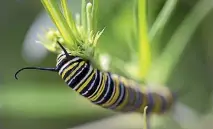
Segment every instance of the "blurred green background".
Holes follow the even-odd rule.
[[[42,20],[49,19],[46,15],[41,18],[44,12],[43,8],[39,0],[18,0],[14,1],[1,1],[0,10],[1,45],[0,50],[1,54],[0,73],[0,129],[56,129],[69,128],[116,114],[111,111],[106,110],[91,104],[86,100],[79,96],[70,89],[65,84],[57,74],[47,72],[35,71],[26,71],[20,74],[19,82],[13,78],[17,69],[26,66],[47,66],[54,67],[56,55],[50,52],[46,56],[43,48],[35,50],[33,45],[27,49],[34,51],[39,54],[43,52],[43,58],[30,62],[26,56],[23,56],[24,46],[29,31],[38,19]],[[180,95],[179,101],[185,104],[195,111],[201,116],[212,115],[213,66],[213,35],[213,13],[209,13],[196,30],[192,37],[167,83],[171,89],[185,91],[187,92]],[[100,0],[100,7],[98,15],[99,19],[98,26],[100,28],[106,27],[103,35],[100,39],[99,48],[101,52],[109,53],[113,56],[118,57],[124,60],[129,60],[131,55],[127,42],[131,42],[136,50],[138,43],[130,41],[136,41],[136,37],[133,36],[134,20],[133,9],[134,1],[124,0],[107,0],[109,1]],[[158,51],[162,51],[172,34],[177,28],[186,15],[195,4],[197,0],[179,0],[174,13],[165,28],[164,32],[157,49]],[[148,5],[148,21],[151,26],[162,7],[165,2],[164,0],[149,0]],[[70,4],[75,13],[80,10],[80,0],[70,0]],[[45,26],[41,21],[33,32],[35,34],[42,29],[38,26]],[[212,123],[208,122],[206,126],[213,127]],[[180,128],[175,123],[172,127]],[[208,121],[213,121],[212,116]],[[34,44],[36,42],[30,42]]]

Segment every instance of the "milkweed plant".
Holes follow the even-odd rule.
[[[160,42],[160,38],[163,33],[164,28],[168,22],[177,6],[179,0],[167,0],[152,26],[147,24],[147,11],[148,7],[147,0],[137,0],[134,8],[138,11],[135,16],[135,30],[138,43],[138,47],[132,51],[130,57],[134,57],[128,62],[124,62],[122,59],[114,58],[110,53],[106,54],[101,53],[96,46],[99,42],[99,38],[104,34],[104,30],[108,28],[106,27],[99,30],[97,28],[98,21],[97,14],[99,7],[99,0],[94,0],[86,3],[86,0],[82,0],[81,14],[73,14],[68,4],[67,0],[60,0],[60,2],[56,0],[41,0],[42,3],[46,11],[51,18],[56,27],[47,29],[45,35],[39,35],[39,42],[50,51],[54,53],[58,53],[61,51],[56,42],[59,41],[73,55],[80,56],[91,61],[93,65],[103,70],[109,70],[115,67],[121,68],[120,66],[122,62],[122,69],[119,70],[130,78],[140,81],[146,82],[148,84],[154,84],[154,86],[159,86],[164,87],[171,73],[179,59],[196,28],[197,28],[199,24],[210,11],[213,7],[213,4],[209,4],[210,0],[199,0],[174,32],[162,52],[157,52],[156,47]],[[145,121],[144,128],[147,128]]]

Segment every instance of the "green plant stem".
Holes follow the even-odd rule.
[[[86,26],[86,1],[84,0],[82,0],[81,13],[81,24],[84,29],[88,28]]]
[[[143,113],[144,121],[144,129],[148,129],[148,125],[147,114],[147,110],[148,106],[147,105],[144,109],[144,115]]]
[[[91,34],[93,27],[93,20],[92,16],[93,18],[92,14],[93,12],[92,11],[93,5],[91,3],[87,3],[86,8],[87,22],[87,32],[88,36],[90,39],[91,41],[91,38],[92,34]]]
[[[165,26],[167,22],[170,18],[172,14],[174,11],[176,5],[178,1],[179,0],[167,0],[163,8],[159,14],[157,18],[151,28],[149,33],[149,37],[150,43],[154,43],[152,42],[155,38],[156,40],[156,36],[161,34],[163,29]],[[160,42],[155,42],[158,43]]]
[[[93,14],[93,29],[95,33],[97,30],[97,22],[98,20],[97,15],[99,3],[99,0],[93,0],[93,10],[92,8]]]
[[[66,20],[68,25],[69,25],[70,30],[74,36],[73,39],[75,36],[76,40],[80,41],[80,40],[76,38],[80,37],[78,31],[76,27],[76,25],[72,16],[72,14],[70,10],[69,9],[67,0],[61,0],[61,4],[64,11],[64,16]]]
[[[158,83],[163,84],[167,81],[169,76],[177,63],[179,61],[180,57],[184,50],[184,49],[189,42],[192,36],[201,22],[205,17],[213,8],[213,2],[210,0],[200,0],[182,22],[171,38],[171,39],[161,55],[157,61],[153,64],[152,68],[148,77],[147,76],[148,81],[152,81],[154,83]]]
[[[150,45],[148,39],[147,28],[146,13],[146,9],[147,5],[146,0],[138,0],[138,17],[139,35],[139,61],[140,73],[140,77],[142,81],[147,74],[149,70],[151,62],[151,56]]]
[[[73,37],[71,30],[70,32],[69,26],[66,21],[57,4],[57,1],[55,0],[41,0],[42,3],[44,7],[49,14],[50,17],[57,27],[59,31],[63,37],[66,43],[68,44],[72,44],[74,43],[73,38],[74,40],[74,35]]]

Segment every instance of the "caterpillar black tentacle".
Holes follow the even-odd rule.
[[[138,112],[143,113],[145,106],[149,106],[148,107],[147,113],[162,113],[170,109],[174,101],[174,95],[171,91],[166,88],[161,91],[157,91],[146,87],[143,87],[139,84],[133,81],[118,75],[107,72],[101,71],[93,67],[91,63],[82,58],[78,56],[73,56],[69,53],[66,50],[60,43],[58,43],[64,52],[58,55],[57,60],[56,68],[49,68],[29,67],[23,68],[18,71],[15,75],[17,79],[17,74],[21,71],[25,69],[35,69],[51,71],[57,71],[59,75],[60,75],[67,85],[77,92],[91,101],[91,102],[104,108],[111,109],[116,111],[127,112]]]
[[[19,72],[23,71],[21,70],[29,69],[33,69],[46,71],[50,71],[57,72],[56,68],[48,68],[34,67],[26,67],[19,69],[15,74],[15,80],[16,78],[18,81],[18,76],[17,76]]]

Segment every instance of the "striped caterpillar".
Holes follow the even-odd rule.
[[[89,61],[82,58],[78,56],[74,56],[70,53],[68,53],[64,47],[58,42],[57,42],[63,51],[58,55],[57,59],[56,68],[27,67],[22,68],[16,72],[15,77],[17,80],[17,74],[21,71],[25,69],[33,69],[58,72],[58,73],[69,87],[95,104],[100,106],[104,108],[111,109],[116,111],[125,112],[136,112],[143,113],[145,106],[148,106],[147,113],[162,113],[170,109],[174,101],[174,95],[172,92],[165,88],[164,92],[151,89],[147,87],[143,87],[139,84],[134,81],[118,75],[109,72],[105,72],[93,67],[93,66]]]

